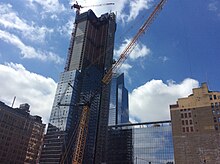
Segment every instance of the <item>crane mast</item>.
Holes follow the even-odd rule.
[[[89,113],[89,105],[84,105],[82,111],[81,117],[80,120],[79,127],[76,140],[76,147],[74,148],[72,164],[81,164],[83,159],[83,157],[86,141],[88,130]]]
[[[162,8],[167,0],[161,0],[155,8],[148,18],[138,31],[136,35],[132,38],[131,42],[129,43],[121,54],[119,58],[116,62],[108,71],[103,78],[102,81],[106,86],[110,81],[113,73],[117,71],[116,70],[120,68],[120,67],[135,47],[136,43],[139,38],[150,26],[153,21],[156,17],[158,13],[162,10]]]

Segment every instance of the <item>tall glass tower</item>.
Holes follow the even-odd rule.
[[[124,84],[124,75],[123,73],[121,74],[113,74],[113,76],[111,82],[111,91],[110,95],[109,114],[109,119],[108,124],[109,126],[121,124],[130,122],[129,121],[128,96],[128,92]]]
[[[65,68],[63,73],[61,73],[60,80],[58,84],[49,122],[47,132],[45,136],[44,143],[40,159],[40,163],[72,163],[72,159],[74,147],[75,147],[77,130],[82,110],[82,106],[78,105],[88,102],[91,97],[95,97],[91,100],[87,137],[83,159],[83,164],[88,164],[105,162],[106,137],[107,133],[109,105],[109,97],[110,89],[109,85],[105,86],[101,85],[101,80],[105,72],[112,66],[112,62],[114,45],[114,37],[116,28],[115,17],[115,13],[107,13],[98,17],[90,10],[86,12],[78,15],[76,15],[75,21],[75,27],[73,30]]]

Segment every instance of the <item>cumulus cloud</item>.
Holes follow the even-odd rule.
[[[128,79],[129,83],[131,83],[131,78],[128,73],[132,66],[130,63],[129,65],[130,60],[132,61],[142,58],[143,58],[149,55],[151,51],[150,50],[150,49],[146,47],[146,45],[141,44],[143,43],[136,43],[138,44],[134,45],[130,52],[131,53],[127,53],[127,57],[125,57],[131,59],[129,60],[127,60],[126,63],[122,63],[118,66],[119,70],[119,72],[123,73],[124,72],[127,79]],[[114,50],[114,54],[116,58],[118,58],[122,55],[120,54],[124,54],[124,51],[129,43],[131,42],[131,39],[126,39],[121,45],[118,49]]]
[[[131,120],[135,120],[143,122],[156,121],[169,120],[170,118],[170,114],[169,105],[174,104],[175,104],[178,98],[186,97],[192,93],[192,88],[195,88],[199,86],[199,82],[193,79],[187,78],[180,83],[178,84],[171,80],[166,83],[168,84],[165,83],[161,80],[154,80],[154,79],[135,89],[129,94],[129,107]]]
[[[150,49],[146,47],[147,46],[143,44],[139,42],[139,43],[136,44],[134,48],[128,56],[129,58],[133,60],[144,57],[150,54]],[[119,57],[123,52],[126,48],[127,46],[131,41],[131,39],[125,39],[124,41],[118,49],[116,49],[114,53],[116,57]]]
[[[126,17],[123,13],[123,18],[126,18],[127,23],[128,22],[133,20],[137,17],[140,12],[141,11],[145,9],[149,9],[152,5],[153,0],[137,0],[133,1],[130,1],[129,7],[130,5],[130,10],[129,15],[126,15]]]
[[[53,31],[53,29],[48,28],[45,26],[38,26],[33,22],[29,22],[22,18],[20,18],[17,12],[13,11],[12,6],[9,4],[0,4],[0,9],[1,7],[0,13],[1,17],[0,18],[0,25],[7,29],[13,29],[19,31],[17,32],[21,32],[22,36],[29,40],[42,42],[45,40],[46,34],[52,33]]]
[[[52,61],[58,64],[63,63],[64,60],[56,54],[52,52],[43,51],[37,50],[30,46],[25,45],[18,37],[12,34],[5,31],[0,30],[0,39],[1,39],[7,43],[9,43],[13,45],[19,49],[21,54],[23,58],[35,59],[39,59],[43,61]]]
[[[71,36],[71,34],[73,30],[74,19],[70,19],[69,21],[68,19],[68,22],[62,26],[61,25],[58,29],[58,32],[63,36],[67,36],[67,37]]]
[[[44,11],[48,13],[59,13],[65,10],[65,9],[64,5],[59,2],[59,0],[25,0],[27,1],[29,6],[34,7],[36,8],[36,4],[37,5],[43,8]]]
[[[14,96],[16,96],[16,100],[14,106],[14,107],[18,107],[20,103],[26,103],[30,104],[30,111],[32,115],[38,115],[42,117],[45,124],[49,121],[50,111],[51,111],[57,83],[52,79],[48,77],[44,77],[38,74],[29,71],[25,69],[23,65],[20,64],[8,63],[4,65],[0,65],[0,92],[1,90],[0,97],[0,101],[2,101],[5,103],[10,106],[12,102]]]

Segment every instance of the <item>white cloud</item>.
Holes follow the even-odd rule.
[[[139,58],[144,57],[150,54],[150,52],[151,52],[149,48],[146,47],[146,45],[144,45],[141,43],[137,43],[134,48],[128,56],[130,59],[134,60]],[[119,48],[120,49],[115,50],[114,54],[115,54],[116,57],[119,57],[123,52],[127,46],[129,42],[130,44],[131,40],[132,39],[125,39],[125,41],[123,42]]]
[[[159,59],[164,63],[170,59],[166,56],[160,56]]]
[[[220,11],[219,8],[220,10],[220,5],[219,1],[215,0],[212,0],[208,5],[208,10],[214,12],[219,18],[220,16]]]
[[[178,98],[186,97],[192,93],[192,88],[195,88],[199,86],[199,85],[198,81],[189,78],[184,80],[179,84],[176,84],[175,82],[171,80],[166,83],[168,84],[164,84],[162,80],[152,80],[137,88],[132,91],[129,95],[129,104],[130,116],[134,121],[134,119],[139,120],[142,122],[155,121],[159,121],[166,120],[170,119],[170,114],[169,105],[174,104],[175,104]]]
[[[1,7],[0,13],[1,17],[0,18],[0,25],[7,29],[14,29],[22,33],[23,37],[25,37],[25,38],[33,41],[37,41],[41,42],[45,41],[46,34],[54,32],[53,31],[53,29],[50,29],[44,26],[40,27],[38,26],[33,22],[29,22],[24,19],[20,18],[16,12],[12,10],[12,6],[9,4],[0,4],[0,9]]]
[[[213,2],[209,3],[208,8],[210,11],[217,11],[218,9],[218,1],[211,1]]]
[[[38,115],[42,117],[43,117],[43,121],[47,123],[49,119],[50,113],[51,110],[56,88],[56,84],[54,80],[50,78],[46,77],[30,72],[23,67],[23,65],[19,64],[18,64],[9,63],[4,65],[0,65],[0,88],[1,92],[0,97],[0,101],[2,101],[8,105],[11,106],[12,101],[14,96],[16,96],[16,100],[14,106],[14,107],[18,107],[20,103],[27,103],[31,105],[30,110],[32,115]]]
[[[130,14],[127,19],[128,22],[135,19],[137,17],[141,10],[148,9],[152,6],[152,4],[153,0],[137,0],[133,1],[130,1]]]
[[[29,6],[33,7],[31,8],[36,8],[36,4],[37,5],[43,8],[44,12],[49,13],[59,13],[65,10],[65,9],[64,5],[59,2],[59,0],[27,0]]]
[[[26,58],[33,59],[33,58],[42,60],[43,61],[52,61],[59,64],[62,63],[63,63],[63,59],[61,58],[56,54],[52,52],[45,52],[38,50],[36,50],[32,47],[26,45],[16,36],[5,31],[0,30],[0,39],[2,39],[4,41],[13,45],[19,49],[20,49],[20,53],[24,56],[21,57]]]
[[[69,19],[67,23],[62,26],[61,25],[58,29],[58,32],[62,35],[70,37],[73,30],[74,24],[73,26],[74,22],[74,19]]]
[[[146,46],[141,43],[137,43],[133,48],[131,52],[130,50],[131,53],[128,53],[127,57],[125,58],[128,58],[132,60],[132,61],[136,60],[140,58],[143,58],[149,55],[151,51],[150,50],[150,49],[146,47]],[[129,75],[129,70],[133,67],[131,66],[133,65],[129,64],[129,60],[128,59],[126,63],[121,63],[121,65],[119,65],[119,72],[124,73],[125,73],[126,78],[127,78],[130,84],[132,81],[131,77]],[[121,45],[118,49],[114,50],[114,54],[116,58],[119,58],[124,51],[127,46],[131,41],[131,39],[126,39]]]
[[[119,74],[120,73],[124,73],[125,76],[129,83],[131,84],[132,81],[130,76],[129,75],[129,70],[133,67],[131,65],[127,63],[123,63],[120,67],[120,69],[118,69]]]

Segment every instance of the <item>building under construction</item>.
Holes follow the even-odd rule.
[[[80,141],[81,146],[84,150],[84,154],[80,156],[82,163],[101,163],[105,161],[106,139],[108,122],[109,102],[109,95],[110,89],[108,85],[103,86],[101,82],[104,73],[111,68],[113,59],[114,39],[116,27],[115,17],[115,13],[107,13],[98,17],[90,10],[84,13],[76,15],[75,21],[64,71],[60,76],[60,80],[58,84],[45,139],[40,159],[40,163],[73,163]],[[83,112],[85,105],[90,108],[87,112],[88,117],[86,120],[88,125],[84,129],[83,133],[79,133],[80,124],[82,120]],[[79,151],[78,154],[82,154]]]

